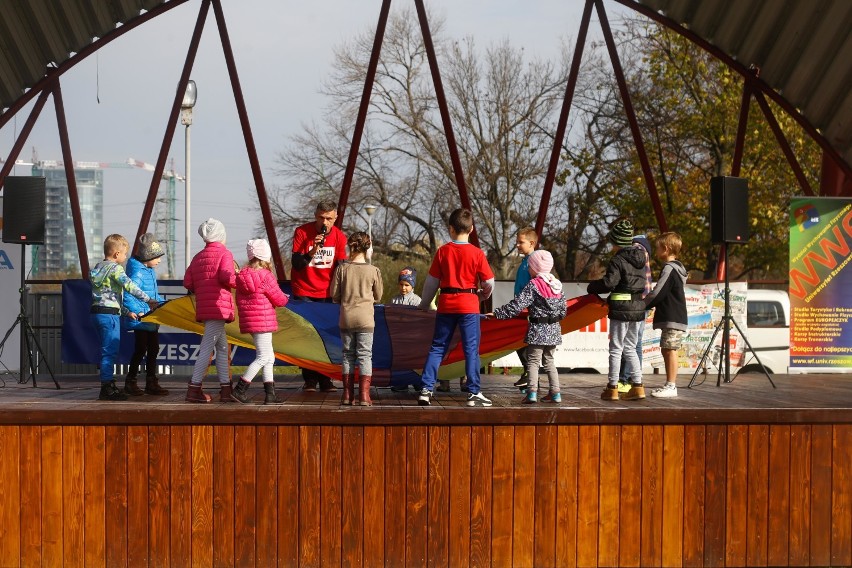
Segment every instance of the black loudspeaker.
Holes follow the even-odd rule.
[[[749,240],[748,185],[744,178],[719,176],[711,178],[710,187],[710,221],[711,239],[714,244],[727,243],[744,243]]]
[[[3,220],[2,241],[6,243],[29,244],[44,244],[45,238],[45,219],[46,213],[45,178],[28,176],[10,176],[5,179],[3,191]]]

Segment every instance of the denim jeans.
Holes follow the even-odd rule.
[[[636,349],[640,370],[641,372],[643,357],[642,346],[643,334],[645,325],[643,319],[638,329],[638,333]],[[625,357],[622,355],[621,370],[619,377],[619,381],[625,383],[630,381],[630,378],[627,372],[627,365]]]
[[[106,314],[90,314],[91,320],[96,329],[100,344],[100,351],[99,355],[100,367],[100,383],[108,383],[112,381],[114,377],[114,366],[119,351],[120,343],[120,318],[118,315]]]
[[[626,372],[632,382],[638,384],[642,382],[642,376],[636,349],[639,327],[645,324],[642,322],[614,320],[610,319],[609,360],[608,385],[613,386],[617,384],[621,369],[622,356],[626,361]]]
[[[433,339],[424,367],[422,378],[422,387],[432,392],[437,378],[438,368],[449,350],[452,338],[456,328],[460,329],[462,347],[465,358],[465,373],[468,378],[468,386],[470,394],[476,394],[480,392],[480,363],[479,350],[481,331],[479,314],[467,314],[437,313],[436,318]]]
[[[342,373],[345,375],[353,375],[357,364],[360,370],[360,376],[372,376],[372,352],[374,332],[366,332],[341,331],[342,347],[343,351],[342,366]]]

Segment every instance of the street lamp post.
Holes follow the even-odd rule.
[[[366,205],[365,208],[368,218],[368,236],[370,240],[371,246],[372,248],[372,217],[378,207],[374,205]],[[371,264],[371,258],[370,261]]]
[[[181,104],[181,122],[185,127],[185,227],[185,268],[188,268],[191,260],[190,251],[191,235],[190,218],[190,126],[192,125],[193,111],[197,98],[197,90],[195,82],[189,79],[186,89],[183,100]]]

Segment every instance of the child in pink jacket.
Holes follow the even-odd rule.
[[[220,401],[231,401],[231,386],[229,372],[229,356],[227,338],[224,328],[226,323],[236,319],[231,290],[236,287],[234,258],[225,245],[226,234],[223,224],[212,217],[199,226],[198,232],[205,242],[205,248],[194,256],[186,272],[183,283],[190,292],[195,294],[196,321],[204,322],[204,332],[185,400],[194,403],[211,403],[211,397],[202,391],[202,382],[207,373],[215,346],[215,363],[220,385]]]
[[[261,368],[265,395],[265,404],[273,404],[282,402],[276,396],[274,389],[273,369],[275,358],[275,354],[272,343],[272,333],[278,330],[278,321],[275,307],[284,307],[288,301],[288,296],[282,292],[272,271],[271,259],[272,255],[269,243],[264,239],[254,239],[247,242],[247,252],[249,261],[236,277],[237,301],[241,333],[251,333],[255,344],[256,358],[248,367],[231,394],[232,398],[241,403],[248,403],[247,391],[253,378]]]

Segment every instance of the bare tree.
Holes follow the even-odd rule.
[[[504,41],[479,52],[471,38],[453,42],[443,37],[441,20],[431,17],[431,25],[465,179],[471,199],[481,245],[486,250],[498,276],[510,277],[516,231],[534,219],[546,168],[555,120],[564,89],[565,65],[557,72],[552,62],[527,61],[523,51]],[[458,191],[416,14],[407,9],[390,14],[350,197],[350,211],[370,201],[382,205],[373,236],[384,252],[404,251],[429,257],[446,237],[442,221],[459,204]],[[283,184],[277,195],[275,213],[280,227],[290,229],[300,215],[287,212],[307,210],[318,196],[338,196],[374,34],[368,30],[336,49],[333,72],[323,89],[331,108],[321,123],[308,126],[279,154],[278,165]]]

